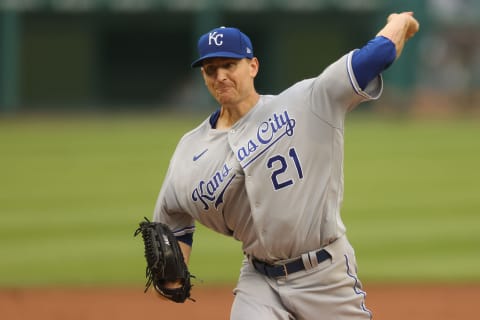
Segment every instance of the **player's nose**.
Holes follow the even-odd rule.
[[[227,73],[228,73],[227,69],[223,68],[218,68],[216,71],[216,80],[219,81],[223,81],[227,79]]]

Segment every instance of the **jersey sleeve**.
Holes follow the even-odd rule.
[[[380,98],[383,88],[383,82],[381,74],[376,75],[362,90],[355,76],[352,65],[352,59],[354,51],[345,55],[325,69],[318,77],[314,79],[311,94],[311,101],[312,111],[319,117],[333,126],[338,128],[342,128],[346,113],[354,108],[363,101],[374,100]]]
[[[388,68],[396,59],[396,48],[394,43],[388,38],[381,36],[377,36],[360,49],[353,52],[352,59],[352,67],[354,76],[360,88],[364,90],[369,83],[382,72]]]
[[[179,240],[184,239],[190,239],[189,234],[192,234],[195,230],[195,226],[193,217],[182,209],[175,190],[173,172],[175,172],[175,157],[176,153],[174,153],[158,196],[153,215],[153,221],[164,223],[169,226],[174,234]]]

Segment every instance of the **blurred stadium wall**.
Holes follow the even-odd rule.
[[[386,89],[382,107],[369,108],[384,110],[386,105],[397,110],[408,111],[413,104],[426,111],[450,107],[449,103],[463,110],[479,110],[480,64],[480,0],[294,0],[244,0],[240,1],[214,0],[0,0],[0,115],[29,112],[85,110],[102,111],[127,110],[160,110],[174,107],[183,111],[195,111],[213,107],[213,102],[204,88],[199,72],[190,68],[190,63],[196,55],[196,43],[198,36],[212,28],[223,25],[238,27],[251,36],[256,56],[260,58],[261,72],[257,79],[257,87],[261,93],[276,93],[296,81],[314,76],[330,63],[351,49],[359,47],[372,37],[384,23],[388,12],[413,10],[422,23],[422,32],[412,41],[397,65],[385,74]]]

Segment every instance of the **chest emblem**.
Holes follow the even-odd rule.
[[[274,113],[266,120],[260,123],[257,127],[254,134],[241,146],[236,151],[237,160],[241,163],[242,168],[246,168],[261,155],[280,140],[282,138],[286,136],[293,136],[295,124],[296,123],[295,119],[290,116],[287,110],[280,113]]]
[[[226,189],[231,183],[235,177],[235,174],[231,175],[232,169],[226,162],[221,169],[217,171],[207,180],[201,180],[195,188],[192,193],[192,200],[196,202],[196,201],[200,201],[204,206],[204,210],[208,210],[212,204],[217,210],[218,206],[223,203],[223,197]],[[206,152],[206,149],[202,154]]]

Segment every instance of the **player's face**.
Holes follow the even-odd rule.
[[[204,61],[201,69],[207,88],[215,99],[222,105],[233,105],[238,104],[245,100],[253,93],[255,93],[254,84],[254,79],[258,71],[258,61],[256,58],[250,59],[213,58],[212,58]]]

